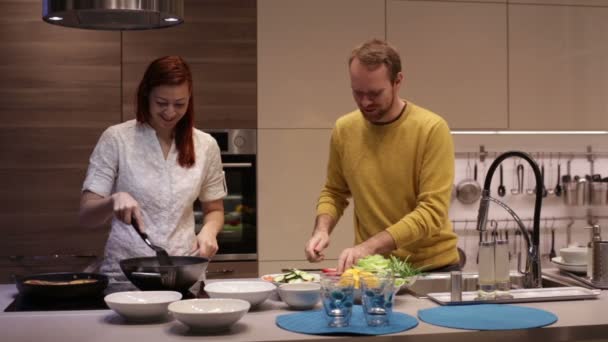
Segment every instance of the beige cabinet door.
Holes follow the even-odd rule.
[[[385,38],[385,1],[369,0],[258,0],[258,128],[331,128],[338,117],[351,111],[356,108],[352,98],[348,74],[347,63],[351,50],[361,42],[376,37]]]
[[[608,106],[605,101],[608,90],[608,8],[593,7],[509,5],[509,27],[510,129],[592,130],[608,129]]]
[[[469,2],[488,3],[505,3],[509,0],[395,0],[398,1],[434,1],[453,2]]]
[[[608,1],[604,0],[508,0],[508,3],[513,4],[529,4],[552,5],[558,5],[579,6],[597,6],[608,7]]]
[[[387,39],[399,49],[403,59],[404,71],[406,81],[401,93],[404,97],[443,116],[448,122],[452,129],[506,129],[508,123],[507,106],[507,78],[506,5],[495,3],[436,2],[426,1],[388,1],[387,20]]]
[[[284,263],[276,267],[294,267],[297,262],[300,268],[305,265],[304,247],[311,235],[316,214],[316,202],[325,180],[331,129],[258,129],[258,136],[258,256],[261,265],[273,261],[280,261]],[[344,248],[353,246],[354,242],[353,220],[351,204],[339,222],[331,236],[331,245],[325,254],[327,259],[336,259]]]

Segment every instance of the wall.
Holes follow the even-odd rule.
[[[479,173],[478,181],[481,185],[485,179],[485,171],[491,164],[496,152],[500,153],[512,150],[531,152],[539,165],[545,164],[545,186],[554,188],[557,181],[558,156],[562,175],[567,174],[567,161],[571,162],[571,175],[584,176],[591,173],[589,160],[583,154],[589,145],[597,153],[594,157],[594,173],[599,173],[604,177],[608,176],[608,141],[604,135],[453,135],[457,152],[472,152],[470,162],[472,167],[477,161]],[[602,218],[597,219],[600,225],[607,226],[608,206],[596,206],[592,205],[578,206],[565,205],[563,196],[548,195],[543,201],[541,213],[541,253],[544,267],[552,267],[548,257],[551,244],[551,228],[555,228],[555,250],[559,256],[559,249],[567,246],[567,227],[571,224],[571,244],[585,245],[589,240],[589,233],[584,227],[589,226],[587,219],[588,214]],[[476,266],[477,245],[479,237],[475,228],[479,203],[465,205],[453,199],[450,210],[450,219],[460,221],[469,220],[468,224],[461,222],[455,223],[455,229],[459,236],[459,246],[467,251],[467,270],[474,270]],[[526,195],[511,195],[510,191],[516,183],[514,172],[514,158],[503,161],[504,182],[507,192],[504,198],[497,195],[497,188],[500,183],[498,169],[494,174],[491,187],[492,196],[497,198],[509,205],[522,219],[533,218],[534,196]],[[456,185],[466,177],[467,157],[461,156],[456,159]],[[501,208],[494,204],[490,208],[490,218],[499,219],[510,219],[509,215]],[[515,245],[513,241],[514,222],[499,222],[499,229],[508,229],[510,233],[512,252]],[[534,188],[534,182],[531,183],[530,170],[524,161],[524,189]],[[484,165],[474,153],[479,151],[481,144],[490,153]],[[512,258],[512,269],[516,268],[516,259]],[[530,221],[526,221],[527,228],[531,228]],[[548,158],[551,151],[552,159]],[[541,158],[539,152],[544,152]]]
[[[388,38],[400,49],[405,67],[406,82],[401,96],[444,116],[453,129],[606,129],[606,107],[600,94],[605,86],[605,31],[593,29],[605,22],[607,3],[602,1],[534,0],[518,1],[496,0],[481,1],[369,0],[323,2],[323,13],[314,12],[320,1],[258,0],[258,44],[259,64],[258,113],[260,173],[260,273],[276,272],[285,267],[319,267],[334,266],[341,249],[352,244],[352,212],[348,211],[337,227],[326,261],[320,265],[310,265],[304,258],[303,247],[312,229],[316,200],[324,180],[330,132],[336,118],[356,108],[350,95],[346,62],[350,50],[359,43],[372,37]],[[597,151],[608,151],[604,136],[572,135],[507,135],[454,135],[457,152],[478,151],[481,143],[490,151],[519,150],[553,152],[584,152],[589,144]],[[555,196],[543,200],[542,217],[585,217],[588,209],[566,207]],[[456,230],[461,237],[459,245],[466,249],[470,261],[466,269],[474,269],[478,237],[471,224],[456,223]],[[454,202],[449,213],[452,219],[475,221],[479,203],[466,206]],[[531,216],[531,197],[510,196],[505,199],[523,217]],[[556,220],[556,249],[565,245],[565,226],[569,220]],[[585,243],[585,220],[576,220],[573,225],[574,242]],[[552,223],[549,219],[547,229],[543,220],[543,253],[547,254]],[[572,173],[586,174],[586,162],[579,158],[572,162]],[[456,166],[456,181],[463,180],[466,161],[459,157]],[[510,190],[512,161],[505,163],[506,186]],[[502,218],[504,214],[492,207],[492,217]],[[334,30],[341,22],[350,29],[340,31]],[[603,215],[603,208],[594,207],[594,214]],[[280,30],[273,29],[287,23],[290,29]],[[599,158],[598,172],[603,161]]]
[[[170,29],[135,32],[96,31],[65,28],[44,23],[41,19],[41,0],[2,0],[0,4],[0,39],[3,45],[0,60],[0,98],[0,186],[0,282],[11,282],[14,275],[51,271],[80,271],[97,256],[102,255],[108,228],[84,229],[77,222],[80,193],[90,154],[102,131],[108,126],[133,118],[134,90],[146,66],[152,59],[169,54],[180,54],[190,63],[194,76],[196,126],[207,128],[255,128],[257,112],[256,0],[186,0],[186,24]]]

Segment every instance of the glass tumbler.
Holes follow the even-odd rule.
[[[321,274],[321,292],[324,309],[329,327],[344,327],[349,325],[352,313],[352,309],[354,300],[354,289],[355,281],[352,275]]]
[[[389,325],[393,309],[395,286],[393,273],[380,271],[378,272],[362,272],[360,275],[360,281],[362,297],[362,307],[366,321],[369,326],[384,326]]]
[[[478,284],[479,288],[478,295],[479,299],[495,299],[496,282],[495,273],[495,241],[482,241],[479,246]]]

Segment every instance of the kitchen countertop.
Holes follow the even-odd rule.
[[[277,315],[292,312],[288,310],[285,304],[279,301],[268,300],[257,309],[249,312],[227,332],[207,335],[200,333],[193,333],[176,320],[144,324],[129,324],[111,310],[32,312],[0,312],[0,326],[2,341],[77,341],[81,342],[112,341],[186,341],[190,340],[219,341],[303,341],[336,339],[351,340],[353,336],[325,336],[307,335],[289,332],[276,326],[275,319]],[[558,315],[558,321],[551,326],[536,329],[501,331],[474,331],[445,328],[431,325],[421,321],[417,327],[401,333],[371,337],[363,336],[357,337],[357,341],[468,341],[512,341],[516,339],[521,342],[541,339],[547,341],[575,341],[608,339],[608,291],[603,291],[596,300],[587,300],[517,304],[524,306],[544,309]],[[418,310],[438,306],[428,299],[414,297],[407,294],[396,296],[395,310],[416,317]],[[2,310],[10,304],[17,292],[16,287],[12,284],[0,284],[0,306]]]

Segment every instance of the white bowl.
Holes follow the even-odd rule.
[[[276,288],[274,284],[262,281],[224,281],[220,282],[215,282],[207,284],[204,288],[204,291],[212,298],[229,298],[246,300],[253,306],[260,304],[268,298]]]
[[[176,319],[191,328],[198,329],[212,330],[214,331],[227,329],[243,317],[248,311],[250,307],[250,303],[244,300],[223,298],[216,298],[214,299],[191,299],[174,302],[169,305],[168,309]]]
[[[114,311],[128,320],[144,320],[159,319],[165,317],[168,312],[168,305],[183,298],[181,293],[173,291],[126,291],[124,292],[118,292],[110,294],[104,297],[106,304]]]
[[[281,298],[287,305],[294,309],[301,310],[305,310],[313,308],[318,303],[320,299],[321,285],[318,283],[293,283],[289,284],[283,284],[278,287],[278,291]]]
[[[572,265],[585,265],[587,262],[587,247],[567,247],[560,249],[560,255],[564,263]]]

